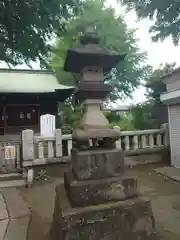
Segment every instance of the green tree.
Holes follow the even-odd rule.
[[[131,111],[132,111],[132,120],[134,128],[138,130],[150,129],[158,127],[156,122],[154,118],[153,120],[152,111],[153,103],[148,101],[146,102],[141,104],[137,104]]]
[[[46,56],[49,50],[48,41],[55,37],[57,33],[61,34],[63,28],[62,19],[67,19],[73,16],[80,9],[81,5],[80,6],[81,0],[13,0],[0,0],[0,60],[3,60],[9,64],[16,65],[25,62],[29,65],[30,60],[35,61],[39,59],[41,63],[44,63],[44,56]]]
[[[77,128],[79,126],[79,122],[82,116],[82,114],[83,112],[81,107],[79,106],[74,106],[70,103],[64,103],[63,105],[62,103],[61,109],[63,112],[63,124],[61,129],[64,134],[68,134],[72,133],[73,129]]]
[[[161,77],[165,75],[170,73],[174,70],[175,66],[175,62],[170,64],[160,65],[158,69],[152,70],[152,71],[148,78],[145,87],[146,85],[146,93],[147,101],[134,107],[132,111],[133,119],[133,124],[136,129],[142,129],[159,128],[164,119],[165,121],[167,117],[167,107],[162,104],[160,100],[160,95],[164,92],[166,91],[166,87],[164,83],[162,82]]]
[[[123,115],[125,116],[120,116],[119,121],[115,122],[110,122],[110,125],[113,126],[119,126],[122,132],[123,131],[131,131],[136,130],[134,126],[133,119],[131,116],[132,115]]]
[[[52,67],[54,68],[58,78],[61,83],[74,84],[80,80],[78,75],[75,76],[70,73],[64,73],[63,69],[64,61],[65,60],[68,48],[79,46],[78,38],[80,34],[84,32],[87,26],[91,25],[96,27],[98,34],[100,38],[100,43],[102,47],[116,52],[121,54],[125,52],[127,54],[126,59],[118,64],[106,77],[106,81],[112,85],[114,89],[113,94],[110,95],[111,101],[115,101],[118,99],[122,99],[126,97],[131,97],[133,92],[141,83],[147,76],[149,68],[145,63],[146,57],[146,53],[140,51],[139,47],[137,46],[136,41],[134,34],[134,30],[128,28],[121,16],[116,16],[113,8],[105,8],[103,1],[97,0],[88,0],[85,5],[83,11],[79,12],[77,16],[63,23],[66,30],[58,39],[54,48],[54,57],[52,63]]]
[[[160,103],[161,103],[160,99],[160,95],[164,92],[166,91],[166,85],[162,82],[161,78],[165,75],[171,73],[175,68],[176,64],[174,63],[167,63],[164,65],[161,64],[159,68],[152,71],[149,78],[148,77],[146,87],[147,93],[147,97],[149,101],[152,100],[154,100],[155,104]]]
[[[118,112],[111,111],[113,112],[105,112],[104,114],[110,123],[112,123],[116,125],[116,122],[117,124],[120,120],[120,116],[116,113]]]
[[[163,40],[168,37],[171,36],[175,45],[178,44],[180,36],[180,1],[174,0],[119,0],[119,2],[129,10],[135,9],[137,14],[140,19],[144,18],[148,18],[152,20],[155,20],[154,24],[150,27],[150,32],[154,34],[152,38],[154,41]]]

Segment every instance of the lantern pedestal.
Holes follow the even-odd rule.
[[[120,201],[96,205],[92,205],[83,207],[72,207],[66,194],[67,193],[63,185],[59,185],[56,189],[55,212],[54,210],[52,229],[52,239],[61,240],[89,240],[120,240],[124,239],[137,240],[157,240],[157,236],[154,232],[154,220],[152,212],[150,203],[147,199],[140,197],[135,198],[124,201]]]
[[[54,211],[52,229],[52,240],[59,240],[87,239],[92,240],[110,240],[115,239],[119,240],[123,239],[140,240],[157,240],[157,237],[155,233],[155,224],[150,203],[148,200],[140,196],[137,189],[137,183],[136,179],[128,177],[124,174],[124,155],[122,151],[115,148],[115,149],[106,150],[97,148],[97,149],[86,151],[80,151],[76,149],[72,149],[72,167],[69,171],[64,173],[64,184],[59,185],[56,189],[55,207]]]

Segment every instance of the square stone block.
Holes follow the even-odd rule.
[[[123,239],[132,240],[156,240],[158,239],[156,235],[154,218],[149,200],[141,197],[124,201],[85,207],[79,208],[72,208],[70,203],[66,195],[63,185],[57,187],[56,192],[55,206],[52,225],[51,234],[52,240],[73,240],[77,239],[92,240],[125,240]]]
[[[122,177],[124,178],[117,177],[107,178],[99,180],[93,180],[77,181],[74,176],[73,172],[71,170],[69,171],[64,173],[64,182],[67,194],[71,203],[73,207],[91,205],[101,204],[105,202],[116,201],[120,201],[124,200],[128,198],[136,197],[138,196],[137,187],[137,180],[133,178],[128,178]]]
[[[123,151],[119,150],[119,149],[103,150],[100,149],[88,151],[78,151],[77,149],[73,149],[72,152],[72,167],[75,177],[79,180],[99,179],[103,178],[114,177],[120,176],[124,171],[124,155]]]

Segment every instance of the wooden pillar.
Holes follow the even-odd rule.
[[[4,101],[3,102],[3,114],[2,112],[4,119],[4,136],[6,134],[7,130],[7,116],[6,105]]]
[[[38,132],[40,132],[40,123],[41,109],[41,105],[40,103],[38,107],[37,105],[37,109],[38,121],[37,123],[38,127]]]

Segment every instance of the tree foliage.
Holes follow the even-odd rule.
[[[81,0],[72,0],[0,0],[0,60],[4,60],[8,63],[13,65],[22,64],[24,61],[28,64],[30,60],[34,61],[38,59],[43,63],[44,56],[49,51],[48,40],[51,40],[53,35],[56,35],[56,33],[61,33],[63,25],[61,23],[62,18],[63,19],[71,18],[80,7]]]
[[[121,131],[131,131],[136,130],[134,126],[133,120],[131,116],[129,115],[123,115],[121,116],[120,117],[120,118],[118,122],[110,122],[110,125],[113,126],[119,126]]]
[[[110,122],[116,125],[120,120],[120,116],[116,113],[118,112],[111,111],[113,112],[104,112],[104,114],[108,120]]]
[[[81,107],[79,106],[74,106],[71,104],[65,103],[61,105],[61,110],[63,110],[63,123],[64,123],[61,129],[62,129],[63,133],[68,134],[72,133],[72,131],[78,127],[81,119],[82,115],[83,112]]]
[[[156,120],[154,118],[153,120],[152,111],[153,103],[148,101],[141,104],[137,104],[132,110],[132,118],[133,125],[135,129],[140,130],[156,128],[157,126]]]
[[[147,101],[134,107],[132,111],[133,120],[133,124],[136,129],[144,129],[159,128],[163,121],[166,121],[167,110],[166,106],[163,105],[160,100],[160,96],[162,93],[166,91],[166,87],[164,83],[162,82],[161,77],[165,75],[170,73],[173,71],[175,67],[175,63],[170,63],[172,64],[159,65],[161,66],[157,69],[153,70],[152,71],[147,80],[146,87],[146,91]]]
[[[147,80],[146,88],[147,90],[147,97],[149,101],[152,100],[156,101],[155,102],[155,104],[157,103],[161,103],[160,100],[160,95],[164,92],[166,91],[166,85],[162,82],[161,78],[165,75],[171,73],[175,68],[176,64],[174,63],[167,63],[164,65],[161,64],[159,68],[152,71],[151,75],[150,76]]]
[[[137,14],[140,19],[145,18],[147,18],[155,20],[154,24],[150,27],[150,32],[154,34],[153,39],[154,41],[163,40],[168,37],[171,36],[175,45],[178,44],[180,36],[180,1],[176,0],[119,0],[122,4],[122,5],[127,7],[128,10],[135,9]]]
[[[66,30],[60,37],[57,41],[54,51],[55,55],[52,62],[52,67],[55,69],[57,76],[61,83],[72,84],[79,81],[79,76],[73,76],[72,74],[63,72],[63,67],[67,52],[68,49],[79,45],[78,36],[85,31],[86,27],[90,25],[96,27],[98,34],[100,38],[100,42],[101,46],[107,49],[112,50],[120,54],[127,53],[126,59],[118,64],[106,77],[106,82],[110,83],[113,86],[114,90],[113,94],[111,96],[111,101],[114,101],[118,99],[123,99],[126,95],[126,97],[130,97],[135,88],[139,86],[142,80],[146,77],[149,70],[148,66],[144,63],[146,59],[146,53],[140,51],[139,47],[137,46],[135,37],[134,36],[134,30],[128,28],[121,16],[115,16],[114,9],[110,8],[105,8],[103,1],[97,0],[88,0],[85,5],[83,10],[74,18],[63,22]]]

